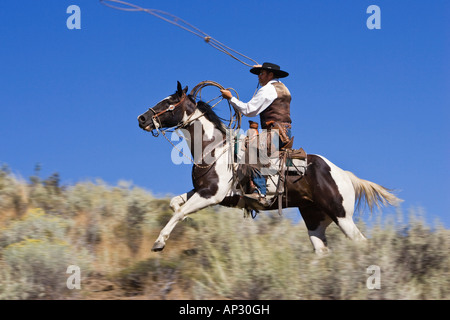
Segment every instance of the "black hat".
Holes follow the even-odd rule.
[[[277,78],[283,78],[288,76],[289,74],[290,73],[280,70],[280,66],[276,65],[276,64],[265,62],[262,66],[254,67],[249,71],[252,73],[258,75],[261,71],[262,70],[267,70],[274,73],[274,77]]]

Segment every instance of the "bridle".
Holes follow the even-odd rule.
[[[177,107],[183,103],[187,96],[184,91],[183,94],[179,102],[173,105],[170,105],[167,109],[157,112],[152,108],[148,109],[153,112],[152,120],[155,130],[154,128],[151,132],[154,137],[158,137],[160,132],[164,134],[165,132],[164,130],[160,130],[162,124],[159,118],[160,116],[169,111],[173,112],[175,109]],[[201,93],[202,89],[206,87],[211,86],[224,90],[224,89],[234,91],[235,94],[238,100],[239,96],[236,90],[232,88],[225,88],[218,83],[213,81],[207,80],[199,83],[192,89],[189,95],[193,98],[194,102],[199,95],[201,101]],[[237,109],[228,102],[230,110],[230,117],[228,127],[236,130],[240,129],[242,115]],[[185,127],[199,118],[204,116],[205,111],[202,114],[195,118],[193,113],[184,121],[183,121],[171,129],[175,129],[174,130]],[[223,99],[216,103],[210,108],[212,109],[221,102]],[[215,98],[206,103],[218,99]],[[226,121],[228,119],[220,119]]]
[[[152,119],[154,128],[151,132],[154,137],[158,137],[161,132],[164,137],[172,146],[176,150],[192,162],[194,166],[205,169],[210,167],[228,150],[224,147],[224,151],[217,157],[215,157],[215,161],[213,163],[205,165],[197,164],[191,157],[175,146],[172,142],[166,135],[167,130],[159,129],[163,127],[159,117],[167,112],[172,112],[186,100],[187,95],[183,91],[183,95],[177,103],[173,105],[169,105],[169,107],[157,113],[153,108],[148,108],[153,114]],[[218,83],[211,81],[202,81],[194,87],[190,94],[194,101],[195,101],[198,95],[201,97],[201,90],[207,86],[214,86],[220,89],[226,89]],[[228,103],[230,108],[230,122],[228,128],[235,130],[240,130],[241,116],[240,112]],[[199,114],[193,113],[185,120],[183,120],[178,124],[170,129],[175,131],[180,128],[184,128],[205,115],[206,111]],[[234,91],[237,97],[239,97],[237,91],[231,88],[227,89]],[[232,107],[235,111],[235,115],[231,114]],[[215,150],[215,148],[211,148],[208,154]],[[212,110],[220,101],[211,107]],[[197,102],[195,108],[197,110]],[[231,125],[235,124],[233,128]]]
[[[172,146],[174,148],[185,157],[191,161],[194,166],[205,169],[206,168],[210,168],[217,160],[220,156],[224,154],[227,150],[225,147],[224,150],[214,162],[210,164],[206,165],[201,165],[196,163],[191,157],[187,155],[181,150],[176,147],[166,135],[167,130],[161,130],[162,124],[159,117],[167,112],[173,112],[177,107],[183,103],[187,96],[184,93],[179,102],[173,105],[169,105],[169,107],[157,113],[153,108],[149,108],[153,113],[152,120],[155,128],[151,132],[154,137],[158,137],[161,132],[164,137]],[[196,120],[205,115],[205,111],[198,116],[192,119],[194,112],[185,120],[181,122],[177,125],[171,128],[171,130],[176,130],[185,127]],[[208,154],[215,150],[213,147]]]
[[[159,117],[167,112],[173,112],[175,109],[177,107],[183,103],[187,96],[184,92],[180,100],[180,101],[173,105],[169,105],[169,107],[157,113],[153,108],[149,108],[149,110],[153,112],[154,115],[152,117],[153,124],[155,128],[151,132],[154,137],[158,137],[159,135],[159,128],[162,127],[162,124],[159,118]],[[176,125],[177,128],[183,126],[181,125]]]

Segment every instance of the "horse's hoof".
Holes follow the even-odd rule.
[[[158,241],[156,242],[155,242],[151,250],[154,252],[158,252],[163,250],[165,246],[166,245]]]

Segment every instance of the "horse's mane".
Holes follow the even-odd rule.
[[[212,109],[210,105],[205,102],[201,100],[197,102],[197,109],[203,113],[208,120],[212,122],[217,129],[224,134],[226,134],[226,128],[224,124],[219,117]],[[188,96],[192,99],[193,100],[192,96]]]

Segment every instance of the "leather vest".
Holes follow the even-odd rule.
[[[260,113],[260,119],[261,125],[263,129],[267,129],[266,123],[269,121],[273,121],[281,123],[292,123],[290,115],[290,108],[291,96],[289,91],[287,87],[283,83],[279,82],[275,82],[271,84],[275,87],[277,93],[277,97],[264,111]]]

